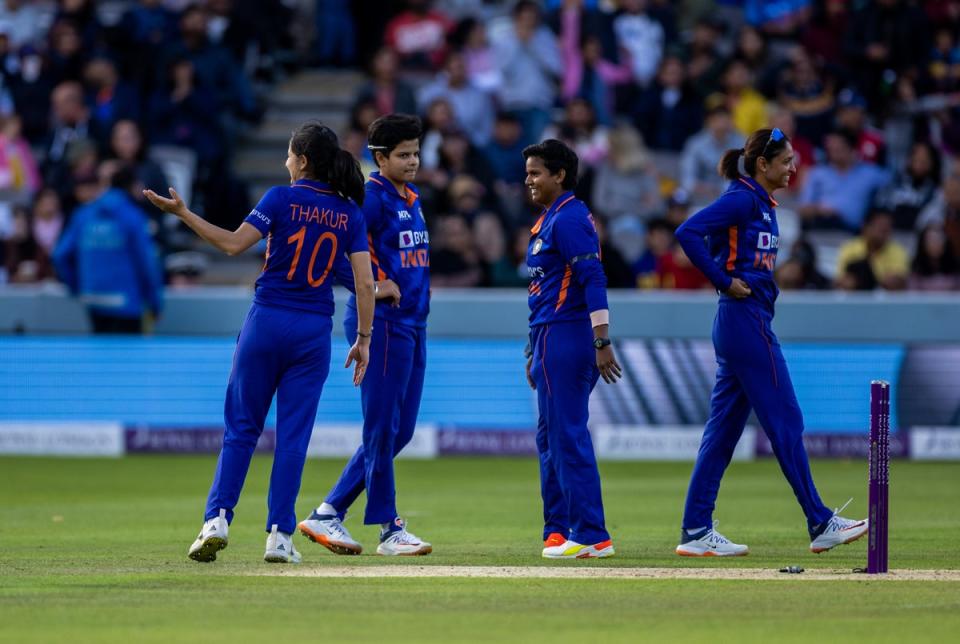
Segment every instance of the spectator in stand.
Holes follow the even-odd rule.
[[[653,219],[647,222],[645,237],[645,247],[644,251],[631,267],[636,288],[643,289],[653,289],[660,288],[660,281],[657,271],[663,257],[670,253],[675,243],[674,234],[674,227],[664,219]]]
[[[28,212],[23,206],[17,206],[12,209],[10,222],[11,228],[5,237],[0,237],[0,257],[3,261],[0,265],[0,283],[7,281],[14,283],[29,283],[39,281],[42,277],[42,252],[31,233],[31,224]]]
[[[845,88],[837,94],[835,120],[837,128],[851,131],[857,135],[857,151],[861,160],[868,163],[883,165],[885,161],[885,145],[883,132],[870,126],[868,120],[866,100],[852,88]]]
[[[49,188],[45,188],[36,194],[33,204],[31,222],[31,232],[37,246],[38,254],[41,258],[39,262],[38,279],[52,278],[54,274],[52,259],[55,247],[63,230],[65,219],[60,200],[55,191]]]
[[[475,247],[469,226],[463,217],[455,215],[439,217],[436,227],[436,243],[431,245],[430,258],[431,286],[440,288],[447,287],[473,287],[481,285],[484,275],[480,255]]]
[[[4,199],[20,203],[28,203],[41,185],[41,180],[37,165],[29,144],[21,135],[21,120],[15,113],[0,117],[0,193],[4,194]]]
[[[550,111],[557,95],[556,83],[563,71],[562,59],[556,38],[548,28],[541,24],[539,4],[531,0],[521,0],[514,5],[512,12],[512,24],[497,34],[492,44],[496,52],[503,80],[499,93],[499,101],[502,108],[515,114],[522,124],[525,144],[540,140],[542,132],[550,120]]]
[[[918,229],[924,229],[931,225],[937,225],[943,228],[947,238],[950,249],[954,256],[960,257],[960,167],[955,166],[943,182],[943,187],[938,191],[931,203],[926,206],[918,218],[917,223]]]
[[[837,68],[844,66],[844,41],[848,28],[850,13],[847,0],[822,0],[816,3],[812,17],[803,30],[801,36],[801,43],[807,51],[816,52],[818,58],[824,61],[828,67]]]
[[[611,243],[607,234],[606,223],[602,215],[594,214],[593,221],[600,243],[600,257],[608,288],[634,288],[634,280],[631,268],[617,247]]]
[[[663,210],[664,204],[659,191],[659,179],[657,171],[641,137],[633,127],[622,125],[609,131],[609,156],[595,169],[590,201],[597,212],[611,220],[626,216],[638,217],[642,220],[647,220]]]
[[[719,90],[719,80],[724,64],[725,58],[721,53],[721,27],[713,19],[706,17],[700,17],[694,26],[691,33],[690,41],[687,45],[684,58],[687,62],[687,77],[694,90],[702,97],[707,97]]]
[[[471,84],[480,89],[492,94],[496,92],[502,80],[502,76],[497,60],[497,56],[490,44],[487,35],[486,24],[472,17],[467,17],[459,22],[449,38],[451,45],[463,55],[466,67],[466,72]]]
[[[494,185],[494,172],[481,151],[470,143],[469,139],[464,132],[454,129],[444,134],[439,151],[439,176],[435,175],[432,183],[437,190],[447,190],[451,181],[459,175],[470,175],[484,186]],[[495,194],[484,193],[484,207],[495,208],[496,204]]]
[[[361,87],[355,99],[355,103],[371,101],[376,105],[380,115],[392,113],[416,113],[417,105],[414,90],[408,83],[398,77],[398,62],[396,54],[389,48],[384,47],[377,51],[371,62],[371,80]]]
[[[736,129],[745,137],[767,125],[767,104],[763,96],[752,87],[753,79],[748,65],[742,60],[734,58],[729,62],[723,74],[721,82],[726,100]]]
[[[664,52],[665,38],[664,30],[660,23],[648,14],[647,0],[621,0],[619,4],[620,12],[614,19],[614,29],[619,47],[628,52],[633,78],[641,87],[647,87],[654,78]]]
[[[492,286],[497,287],[509,287],[526,288],[530,280],[527,269],[526,260],[526,254],[529,246],[530,232],[529,226],[518,226],[508,240],[510,246],[502,259],[491,266],[490,270]]]
[[[875,109],[883,107],[890,82],[890,71],[894,71],[894,77],[908,69],[919,67],[929,52],[927,48],[930,41],[927,21],[921,9],[908,0],[876,0],[865,5],[851,16],[849,28],[844,40],[847,58],[856,77],[856,84],[867,93],[868,104]]]
[[[68,146],[75,141],[89,138],[95,141],[103,139],[96,123],[91,121],[89,110],[84,103],[82,86],[76,81],[67,81],[56,86],[51,97],[52,117],[52,125],[45,142],[42,169],[45,183],[61,190],[69,190],[69,169],[66,158]]]
[[[154,91],[159,75],[141,73],[140,70],[150,69],[159,61],[164,60],[165,48],[170,42],[175,42],[179,34],[176,14],[165,5],[164,0],[139,0],[136,4],[128,8],[115,31],[118,54],[117,58],[122,76],[131,79],[137,84],[141,95],[149,97]]]
[[[113,175],[109,187],[100,197],[75,212],[55,251],[54,260],[58,275],[87,305],[94,333],[142,333],[143,317],[146,310],[158,318],[162,307],[162,277],[156,251],[148,235],[145,216],[132,199],[132,191],[139,186],[132,168],[122,168]]]
[[[110,132],[117,121],[124,119],[139,120],[141,111],[140,98],[135,87],[119,79],[116,66],[110,58],[98,57],[87,63],[83,73],[87,96],[86,100],[91,112],[91,118],[98,131]]]
[[[864,222],[860,236],[847,242],[839,249],[836,286],[845,290],[873,290],[877,288],[888,290],[901,290],[905,288],[909,271],[907,252],[901,245],[892,240],[893,220],[891,213],[874,208],[867,216]]]
[[[855,134],[846,130],[836,130],[825,137],[827,163],[815,166],[808,173],[801,193],[799,211],[805,228],[829,228],[857,232],[863,223],[864,217],[878,190],[889,181],[889,172],[871,164],[861,162],[858,158],[855,147],[857,139]]]
[[[407,9],[396,16],[387,24],[384,43],[398,55],[400,67],[407,70],[430,71],[438,69],[445,56],[447,35],[453,28],[453,24],[445,14],[431,8],[432,2],[428,0],[406,0]]]
[[[913,144],[906,167],[891,182],[881,189],[877,196],[877,206],[892,213],[894,220],[893,224],[895,229],[903,231],[914,230],[921,211],[932,202],[940,185],[942,177],[940,155],[930,142],[921,141]]]
[[[960,263],[948,244],[942,227],[935,224],[926,227],[921,233],[918,242],[916,253],[911,265],[911,273],[908,284],[909,290],[935,291],[953,291],[960,290]]]
[[[146,149],[140,129],[136,122],[131,120],[120,120],[115,124],[111,133],[109,157],[132,169],[141,185],[160,194],[165,193],[170,185],[160,165],[146,156]],[[135,193],[133,197],[148,217],[150,233],[162,255],[168,253],[166,231],[164,224],[164,213],[154,206],[139,193]]]
[[[23,120],[23,130],[26,137],[31,143],[42,145],[47,137],[52,117],[51,112],[52,100],[55,94],[55,85],[49,71],[45,68],[42,53],[31,47],[24,47],[20,54],[7,56],[2,72],[5,86],[8,82],[16,110]]]
[[[666,204],[666,211],[663,218],[670,226],[672,231],[681,225],[690,215],[690,197],[686,190],[680,188],[676,188],[669,197]]]
[[[4,0],[0,5],[0,20],[9,27],[10,44],[15,50],[25,46],[39,46],[45,35],[44,22],[40,19],[41,7],[31,0]]]
[[[78,81],[82,79],[84,66],[87,59],[83,41],[76,24],[69,20],[64,19],[54,23],[50,29],[48,37],[49,43],[44,73],[48,75],[54,83],[61,83],[67,81]]]
[[[467,132],[473,145],[484,146],[489,140],[493,130],[494,105],[490,94],[472,85],[467,75],[464,56],[456,51],[450,51],[444,64],[444,71],[437,75],[434,81],[421,89],[418,99],[420,111],[425,112],[427,106],[433,101],[439,98],[445,98],[452,107],[457,126]]]
[[[352,65],[356,57],[356,31],[349,0],[315,0],[314,7],[314,20],[316,37],[314,43],[314,54],[317,64],[321,66],[333,65],[344,66]]]
[[[945,26],[940,26],[935,30],[934,45],[930,54],[926,70],[926,76],[933,92],[949,92],[956,91],[960,85],[960,48],[957,44],[953,29]]]
[[[825,290],[831,287],[830,280],[821,273],[817,267],[817,258],[815,246],[802,236],[794,242],[790,249],[789,258],[775,270],[776,282],[781,290]]]
[[[657,259],[656,274],[660,288],[682,290],[699,290],[710,286],[709,280],[692,263],[679,244],[675,243],[669,252]]]
[[[584,172],[589,169],[594,169],[607,157],[609,142],[608,130],[605,126],[598,124],[592,106],[585,98],[575,98],[566,105],[563,120],[559,123],[548,127],[543,134],[543,139],[557,139],[563,141],[575,151],[580,161],[580,171]]]
[[[648,146],[655,150],[680,151],[688,139],[697,132],[703,121],[703,108],[701,99],[687,82],[685,68],[681,59],[673,55],[666,55],[662,61],[656,80],[645,90],[640,93],[632,118],[635,126],[639,129]]]
[[[765,96],[773,96],[776,92],[776,81],[781,69],[780,59],[775,59],[771,53],[764,36],[757,28],[750,25],[742,25],[737,35],[734,59],[740,60],[748,67],[753,83],[753,87]]]
[[[512,226],[520,224],[527,211],[527,200],[524,185],[526,175],[525,162],[522,153],[523,147],[521,124],[515,116],[507,112],[498,112],[491,140],[483,150],[484,155],[495,175],[494,191],[499,200],[505,216]],[[526,246],[522,250],[525,257]]]
[[[704,128],[688,140],[683,149],[680,162],[680,186],[689,193],[694,203],[704,203],[714,199],[725,189],[727,182],[719,176],[716,170],[716,161],[727,149],[737,149],[742,145],[743,137],[735,131],[729,110],[722,97],[711,96],[707,103],[707,113]]]
[[[825,134],[829,131],[835,103],[833,81],[822,74],[808,54],[802,47],[794,47],[790,53],[791,64],[782,75],[777,92],[779,104],[792,112],[796,121],[797,133],[819,147]]]
[[[75,26],[80,37],[82,49],[88,52],[93,52],[100,45],[103,38],[103,28],[99,20],[94,0],[59,0],[59,7],[53,22],[69,22]]]
[[[616,103],[615,88],[630,81],[632,74],[628,62],[629,57],[624,51],[619,64],[603,58],[603,45],[600,37],[581,29],[581,9],[574,3],[567,3],[562,10],[560,40],[565,72],[562,83],[561,98],[566,102],[576,97],[584,98],[591,103],[599,123],[608,126],[612,124]]]
[[[808,21],[811,11],[812,0],[785,0],[777,2],[771,2],[767,0],[744,0],[744,17],[749,24],[759,29],[768,36],[789,39],[793,39],[801,29]]]

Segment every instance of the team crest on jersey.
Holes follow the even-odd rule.
[[[778,249],[779,245],[779,236],[768,232],[759,232],[757,247],[760,250],[765,250]]]
[[[539,253],[541,249],[543,244],[542,239],[538,238],[534,243],[532,249],[531,254],[535,255]]]
[[[412,219],[410,213],[406,210],[398,210],[397,213],[400,221],[407,221]]]

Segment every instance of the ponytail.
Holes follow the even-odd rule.
[[[364,185],[364,178],[359,164],[351,153],[341,148],[336,151],[328,172],[328,181],[331,187],[346,198],[351,199],[359,205],[363,204],[365,194]]]
[[[744,148],[738,149],[728,149],[722,156],[717,168],[719,174],[723,177],[729,180],[735,180],[740,176],[739,167],[739,158],[744,152]]]

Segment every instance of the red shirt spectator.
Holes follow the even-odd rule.
[[[701,289],[709,285],[709,281],[690,261],[678,244],[672,252],[663,255],[657,259],[656,271],[661,289],[696,290]]]
[[[453,24],[443,13],[430,9],[430,0],[408,0],[408,9],[395,17],[386,26],[385,43],[398,54],[402,67],[415,69],[436,70],[442,62],[445,54],[447,34],[452,30]]]

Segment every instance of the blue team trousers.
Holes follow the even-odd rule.
[[[533,350],[531,373],[536,386],[539,415],[536,441],[539,455],[542,499],[544,508],[544,540],[551,533],[559,533],[578,543],[597,544],[610,538],[605,525],[600,478],[591,438],[587,427],[589,397],[599,377],[590,320],[582,320],[538,325],[531,328],[531,346]]]
[[[332,319],[326,315],[254,304],[248,313],[238,338],[224,405],[225,434],[206,508],[205,520],[218,516],[220,509],[227,509],[227,520],[231,521],[258,440],[274,395],[277,399],[276,445],[268,496],[267,532],[276,523],[280,532],[293,533],[296,523],[295,503],[299,491],[307,449],[316,417],[319,399],[330,367]]]
[[[832,513],[822,502],[812,479],[806,451],[802,441],[803,419],[779,342],[771,327],[772,313],[752,304],[721,299],[713,328],[713,339],[718,365],[716,384],[711,397],[710,415],[705,428],[687,494],[682,527],[691,531],[710,526],[721,479],[731,459],[752,408],[770,441],[782,471],[791,486],[811,528],[828,519]]]
[[[365,489],[367,494],[367,503],[364,518],[365,525],[392,522],[397,515],[393,458],[410,442],[414,433],[423,390],[426,361],[426,329],[376,319],[370,349],[370,361],[361,389],[361,404],[363,415],[362,443],[343,470],[339,479],[325,500],[337,509],[341,519],[345,518],[346,511]],[[357,318],[348,314],[344,322],[347,338],[352,344],[356,337]]]

